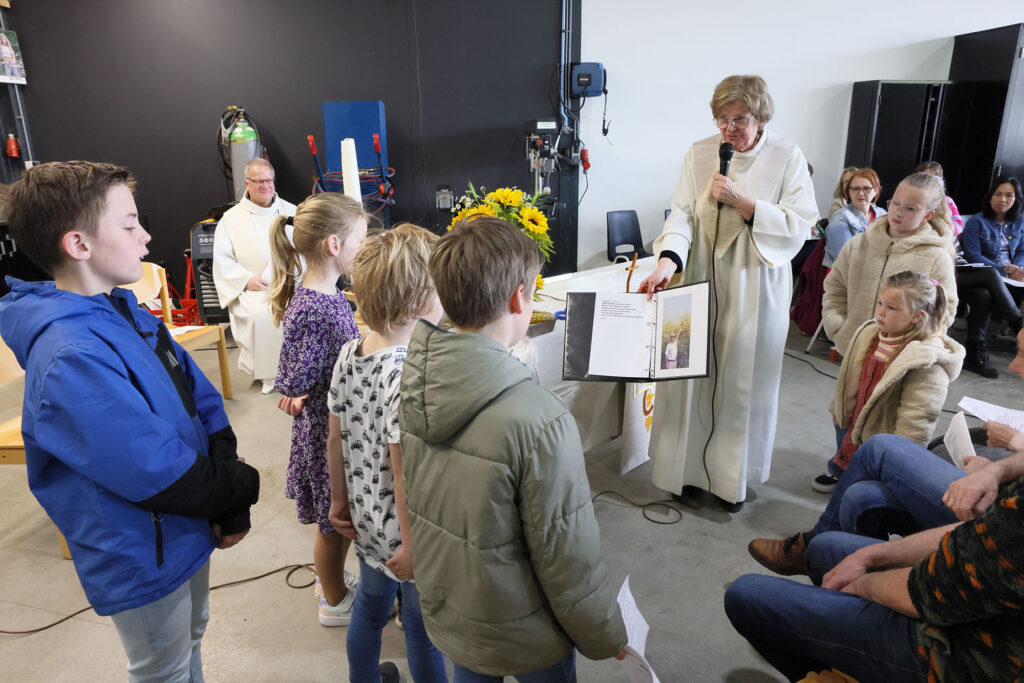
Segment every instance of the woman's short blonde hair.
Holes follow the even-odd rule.
[[[732,75],[722,80],[716,87],[710,103],[713,116],[717,117],[722,109],[727,105],[737,102],[743,103],[751,114],[759,120],[759,128],[771,120],[774,114],[774,103],[768,91],[764,79],[756,75]]]

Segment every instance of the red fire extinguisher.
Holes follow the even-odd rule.
[[[18,141],[13,133],[9,133],[6,143],[6,153],[9,158],[20,158],[20,147]]]

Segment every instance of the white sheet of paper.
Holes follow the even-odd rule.
[[[645,658],[634,649],[627,645],[625,649],[625,658],[620,662],[627,676],[630,683],[661,683]]]
[[[1006,424],[1018,431],[1024,431],[1024,411],[1013,410],[965,396],[961,400],[957,406],[985,421],[992,421]]]
[[[1020,287],[1024,287],[1024,282],[1018,281],[1008,277],[1002,275],[1002,279],[1007,286]]]
[[[645,295],[608,292],[597,292],[595,302],[590,361],[588,370],[589,374],[617,377],[648,377],[650,369],[652,331],[648,323],[653,322],[656,311],[655,305],[647,300]]]
[[[648,624],[640,612],[629,587],[629,575],[623,583],[617,598],[622,613],[627,635],[628,643],[625,649],[625,657],[621,662],[623,668],[628,677],[630,683],[661,683],[644,656],[646,640],[650,629]]]
[[[953,464],[962,469],[966,458],[976,454],[970,435],[964,412],[960,410],[951,420],[943,439]]]
[[[628,644],[638,652],[640,656],[644,655],[646,641],[649,631],[649,625],[641,614],[629,587],[629,576],[626,576],[617,598],[622,614],[626,630]]]
[[[181,326],[169,330],[172,337],[176,337],[192,330],[201,329],[202,326]]]

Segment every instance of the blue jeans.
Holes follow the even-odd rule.
[[[350,682],[381,683],[379,664],[382,632],[389,619],[399,583],[371,567],[359,560],[360,578],[347,635],[347,648]],[[447,677],[444,657],[431,643],[424,629],[417,590],[414,582],[402,582],[402,619],[410,671],[416,683],[447,682]]]
[[[828,458],[826,466],[826,471],[834,477],[838,478],[842,475],[843,471],[834,461],[834,457],[838,454],[847,433],[849,429],[842,429],[839,425],[834,423],[834,427],[836,439],[836,452]]]
[[[210,564],[208,560],[192,577],[167,596],[148,604],[112,615],[112,619],[129,660],[127,667],[129,683],[153,682],[168,683],[203,683],[201,655],[201,642],[209,617],[209,576]]]
[[[917,621],[880,605],[852,595],[778,577],[749,574],[739,577],[725,593],[725,611],[735,629],[774,667],[792,681],[800,680],[810,671],[834,668],[861,681],[926,681],[926,661],[918,654]],[[833,531],[817,537],[807,550],[808,566],[823,574],[846,555],[863,546],[877,541]]]
[[[520,683],[576,683],[575,660],[575,649],[572,649],[562,660],[547,668],[523,674],[519,674],[512,676]],[[453,683],[499,683],[503,682],[503,677],[478,674],[455,664]]]
[[[815,535],[828,531],[843,531],[885,540],[890,532],[903,535],[956,522],[958,518],[942,503],[942,497],[950,483],[966,475],[963,471],[917,444],[901,437],[890,435],[876,435],[865,442],[856,452],[840,478],[828,504],[813,530],[804,536],[808,543]]]

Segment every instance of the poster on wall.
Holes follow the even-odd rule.
[[[26,84],[25,69],[17,36],[14,31],[0,29],[0,59],[4,68],[0,72],[0,83]]]

